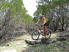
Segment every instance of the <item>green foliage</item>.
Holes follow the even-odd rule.
[[[46,1],[39,0],[39,2],[38,3],[40,3],[39,5],[37,6],[37,11],[34,13],[34,15],[37,15],[37,14],[41,13],[45,15],[44,13],[46,13],[50,11],[50,9],[54,8],[59,5],[61,6],[67,3],[67,2],[69,2],[68,0],[52,0],[52,1],[49,1],[49,0]],[[42,1],[42,2],[40,3],[40,1]],[[43,2],[45,2],[45,4]],[[42,5],[40,5],[41,3]],[[48,1],[49,1],[49,2]],[[47,4],[46,3],[47,3]]]
[[[49,22],[48,23],[49,23],[50,27],[53,27],[53,29],[57,29],[59,26],[63,26],[61,27],[63,30],[65,23],[68,23],[68,22],[64,22],[69,20],[65,20],[68,19],[68,16],[66,14],[68,14],[69,11],[68,10],[69,10],[68,8],[65,7],[68,7],[68,4],[69,4],[69,0],[40,0],[38,2],[37,10],[35,11],[34,16],[38,16],[41,13],[48,18]],[[59,16],[59,15],[61,15]],[[65,18],[67,18],[65,19]],[[59,20],[59,22],[58,21]],[[56,15],[55,15],[56,14]]]
[[[14,5],[10,4],[12,3],[5,2],[0,4],[0,9],[6,8],[5,9],[8,7],[11,8],[12,14],[15,14],[15,10]]]
[[[37,17],[34,17],[33,20],[36,24],[37,21]]]
[[[0,10],[5,9],[7,9],[9,7],[11,11],[12,16],[13,14],[14,20],[12,21],[16,22],[19,21],[19,18],[23,18],[21,19],[26,21],[24,22],[29,22],[33,19],[32,18],[30,15],[26,14],[27,12],[27,10],[25,8],[22,0],[12,0],[12,2],[8,2],[8,1],[8,0],[1,3],[0,4]]]
[[[32,22],[32,17],[27,14],[26,15],[24,18],[27,23]]]

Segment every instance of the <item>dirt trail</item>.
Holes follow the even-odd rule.
[[[26,39],[32,40],[30,36],[28,35],[22,35],[24,36],[16,37],[16,39],[15,39],[10,42],[6,43],[6,45],[2,46],[0,46],[0,52],[21,52],[21,50],[23,50],[24,48],[24,50],[28,47],[26,43],[25,42]],[[7,46],[8,45],[10,46]]]
[[[0,52],[23,52],[21,51],[25,50],[30,47],[27,45],[29,44],[26,44],[25,40],[32,40],[30,35],[28,33],[27,35],[19,36],[21,37],[16,37],[16,39],[14,40],[11,41],[13,42],[9,42],[4,46],[0,46]],[[58,35],[62,35],[69,34],[69,32],[59,32],[52,34],[51,38],[56,37]],[[10,46],[5,46],[8,44]],[[33,50],[33,48],[29,48],[31,49]],[[33,39],[33,41],[34,41],[34,40]],[[27,52],[28,51],[26,51],[26,52]],[[25,52],[25,51],[24,51],[24,52]]]

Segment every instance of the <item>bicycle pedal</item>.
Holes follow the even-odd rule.
[[[43,36],[46,36],[44,33]]]

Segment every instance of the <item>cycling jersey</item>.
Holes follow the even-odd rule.
[[[45,17],[41,17],[43,18],[40,18],[40,23],[44,23],[44,24],[48,22],[48,21]]]

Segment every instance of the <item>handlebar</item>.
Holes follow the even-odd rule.
[[[41,27],[45,25],[41,24],[34,24],[37,26],[41,26]]]

